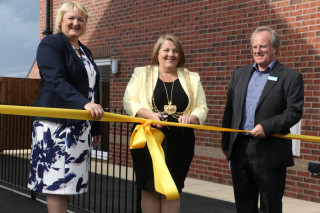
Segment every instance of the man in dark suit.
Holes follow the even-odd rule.
[[[236,207],[238,213],[258,213],[258,201],[260,195],[260,212],[267,213],[282,213],[282,198],[285,190],[286,174],[286,168],[294,165],[291,140],[273,137],[272,134],[277,133],[281,133],[286,134],[290,132],[290,128],[294,125],[301,119],[304,100],[303,83],[302,75],[279,62],[276,57],[279,47],[279,38],[276,32],[268,27],[259,27],[253,33],[251,37],[252,52],[255,63],[237,69],[233,72],[228,89],[227,101],[223,118],[222,126],[227,128],[240,129],[250,131],[251,133],[224,132],[222,136],[222,148],[227,160],[231,160],[231,168]]]

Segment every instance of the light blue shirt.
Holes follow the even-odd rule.
[[[276,59],[263,71],[259,71],[256,63],[254,64],[253,69],[254,70],[249,81],[246,93],[246,97],[245,104],[243,112],[243,118],[241,124],[241,129],[244,130],[251,131],[255,126],[255,113],[258,101],[259,101],[260,97],[265,86],[271,71],[272,70],[277,59]]]

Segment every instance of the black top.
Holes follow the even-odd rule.
[[[188,97],[183,89],[179,80],[180,79],[176,79],[173,84],[173,82],[163,82],[162,80],[158,79],[155,89],[153,94],[156,106],[159,111],[164,111],[164,105],[168,105],[169,101],[172,101],[172,105],[176,105],[177,107],[177,112],[182,112],[187,108],[189,100]],[[177,122],[177,119],[173,118],[171,117],[173,116],[169,116],[168,121]],[[171,97],[171,90],[172,92],[172,100]],[[164,83],[166,87],[166,89],[165,90]],[[168,94],[168,98],[167,96],[167,92]],[[153,105],[154,107],[154,103],[153,101]]]
[[[188,172],[194,153],[194,149],[195,139],[193,129],[187,128],[169,126],[171,127],[165,127],[160,130],[165,134],[165,137],[162,146],[165,156],[167,166],[179,192],[180,192],[184,186],[184,182]],[[140,189],[151,191],[155,191],[154,186],[154,181],[152,161],[147,145],[141,149],[131,149],[136,177],[136,183]],[[172,104],[177,106],[177,112],[183,112],[188,105],[189,100],[187,95],[180,83],[179,79],[174,81]],[[162,81],[158,79],[153,95],[154,95],[154,101],[158,110],[163,111],[164,105],[168,105],[168,100],[164,85]],[[168,94],[169,100],[171,100],[171,91],[173,82],[165,83]],[[177,122],[177,119],[170,116],[168,116],[168,122]]]

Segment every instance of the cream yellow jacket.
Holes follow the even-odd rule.
[[[154,74],[150,75],[149,82],[147,82],[147,67],[139,67],[135,68],[133,75],[128,84],[124,95],[123,102],[125,111],[127,112],[129,116],[136,116],[137,112],[142,108],[152,110],[150,106],[152,99],[153,92],[158,78],[158,67],[154,66],[153,73]],[[205,122],[207,115],[208,110],[206,101],[206,97],[198,73],[188,71],[187,69],[178,69],[177,71],[179,80],[181,84],[189,99],[189,106],[187,108],[184,115],[193,115],[197,116],[201,125]],[[193,91],[193,95],[189,95],[190,94],[185,77],[185,75],[183,72],[189,73],[190,84]],[[193,96],[193,102],[190,99]],[[148,97],[146,97],[148,92]],[[147,89],[149,90],[147,93]],[[190,107],[190,103],[192,104]]]

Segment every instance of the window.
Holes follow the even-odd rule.
[[[95,62],[98,68],[98,70],[100,74],[100,102],[101,106],[106,110],[107,112],[110,106],[109,104],[110,102],[110,83],[111,63],[111,59],[96,59]],[[105,122],[102,122],[102,142],[96,147],[97,151],[93,150],[91,155],[93,158],[106,159],[107,159],[108,153],[109,140],[108,131],[108,127],[109,123]]]
[[[98,67],[98,68],[100,75],[100,102],[103,108],[109,108],[110,98],[110,82],[111,64],[111,59],[96,59],[95,62]]]
[[[296,156],[300,156],[300,140],[292,139],[292,147],[293,155]],[[293,126],[290,130],[292,134],[296,134],[300,135],[301,133],[301,119],[297,124]]]

